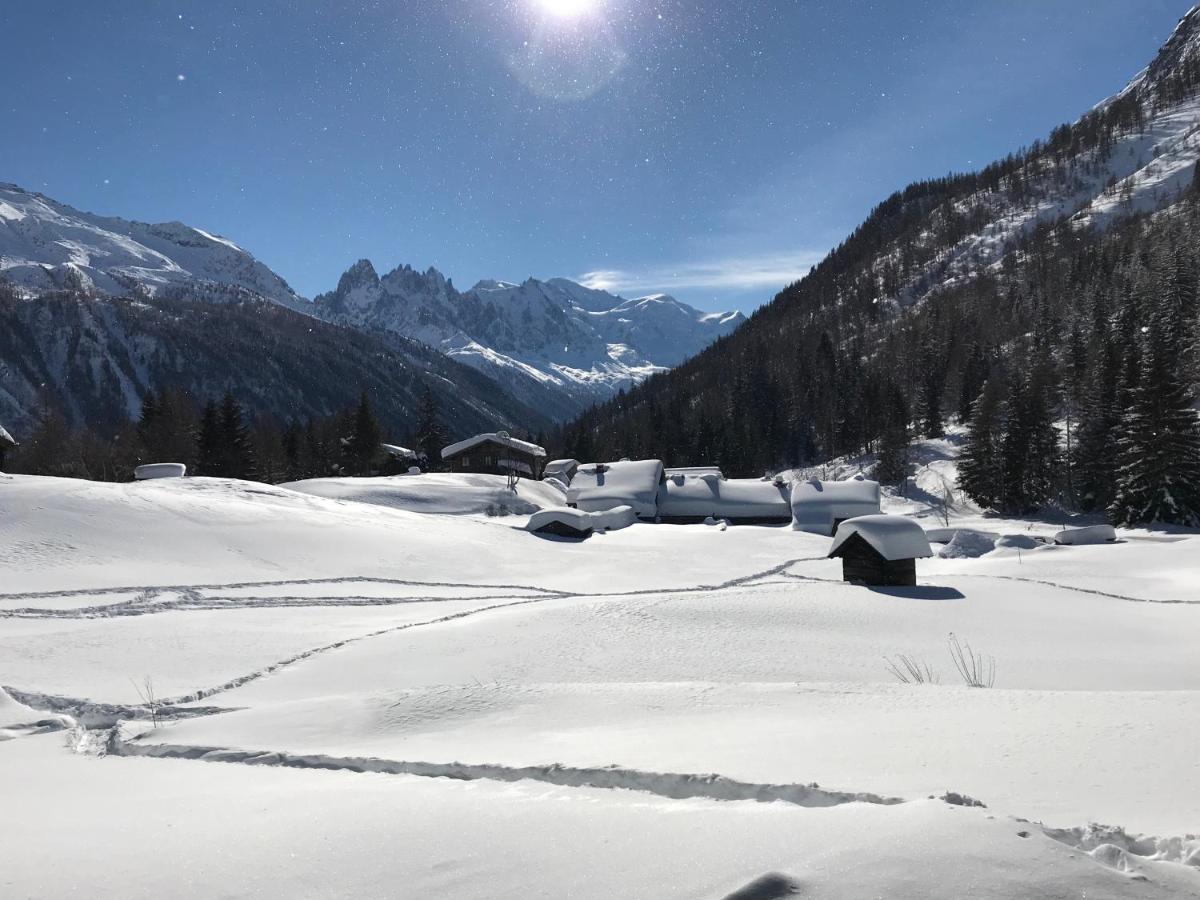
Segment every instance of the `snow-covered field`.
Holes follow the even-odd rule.
[[[1113,545],[1056,547],[1033,542],[1061,524],[984,518],[962,503],[949,503],[949,525],[1013,537],[982,557],[920,560],[917,589],[870,589],[843,584],[827,539],[782,528],[637,525],[578,543],[533,536],[520,528],[531,509],[558,501],[541,485],[524,485],[504,516],[486,514],[504,497],[503,479],[463,475],[311,482],[280,488],[206,478],[119,485],[0,474],[0,896],[711,897],[1200,897],[1200,800],[1200,534],[1129,532]],[[938,485],[953,484],[953,446],[930,446],[910,495],[887,505],[944,528]],[[951,633],[996,663],[994,688],[964,687],[947,651]],[[903,654],[928,665],[938,684],[900,684],[887,665]],[[166,712],[156,728],[145,707],[147,677]],[[945,803],[947,791],[978,799],[986,808]]]

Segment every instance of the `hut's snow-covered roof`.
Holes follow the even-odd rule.
[[[16,441],[6,429],[0,424],[0,446],[10,447],[14,447],[18,446]]]
[[[572,459],[558,459],[546,463],[543,470],[543,477],[555,477],[565,482],[569,482],[572,477],[579,466],[579,461]]]
[[[860,475],[845,481],[821,481],[814,479],[796,483],[792,489],[791,500],[794,529],[830,534],[835,520],[878,514],[881,510],[881,490],[878,482],[865,479]]]
[[[568,489],[568,501],[587,511],[604,511],[620,506],[631,506],[640,518],[654,518],[657,514],[658,488],[663,479],[663,466],[660,460],[624,460],[610,463],[590,463],[579,467]]]
[[[843,521],[838,527],[829,556],[839,556],[838,550],[856,533],[887,561],[932,557],[933,553],[924,529],[913,519],[901,516],[885,515],[868,515]]]
[[[666,518],[689,518],[706,517],[738,519],[780,519],[785,521],[791,516],[786,489],[760,479],[723,479],[713,475],[690,476],[669,474],[658,490],[659,514]]]
[[[442,451],[442,458],[446,459],[484,443],[493,443],[543,459],[547,455],[545,449],[535,444],[514,438],[505,431],[479,434],[467,439],[445,447]]]
[[[144,481],[171,478],[182,478],[186,476],[186,465],[181,463],[158,463],[142,465],[135,468],[134,475],[136,481]]]
[[[397,445],[384,443],[380,445],[385,452],[394,458],[399,459],[416,459],[418,455],[414,450]]]
[[[527,531],[538,532],[552,525],[564,525],[570,530],[582,535],[597,531],[615,530],[627,527],[636,521],[636,515],[633,509],[627,506],[620,506],[605,511],[591,512],[565,507],[556,507],[540,510],[531,516],[526,527]]]

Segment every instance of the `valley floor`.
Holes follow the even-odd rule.
[[[0,896],[570,897],[575,898],[1200,897],[1200,535],[1128,532],[1113,546],[1002,548],[979,558],[922,560],[918,589],[875,590],[843,584],[825,539],[784,528],[639,525],[574,544],[525,534],[522,516],[492,517],[486,482],[432,478],[425,504],[416,479],[279,488],[207,479],[125,485],[0,476]],[[947,651],[951,634],[996,661],[994,688],[964,687]],[[1056,531],[1051,523],[1007,522],[957,510],[952,524],[1028,536]],[[938,684],[899,684],[886,663],[903,654],[928,664]],[[157,725],[146,710],[147,679],[164,710]]]

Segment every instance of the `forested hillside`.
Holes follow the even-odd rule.
[[[1042,142],[976,173],[917,183],[885,200],[857,230],[806,277],[787,288],[735,333],[683,365],[586,414],[560,433],[563,450],[581,459],[647,455],[682,464],[720,463],[729,474],[754,474],[877,449],[892,463],[912,433],[938,433],[949,416],[989,418],[994,449],[968,448],[981,458],[972,490],[984,504],[1025,511],[1055,498],[1090,509],[1112,504],[1122,463],[1135,449],[1116,446],[1118,432],[1133,435],[1132,418],[1151,416],[1138,441],[1153,445],[1153,432],[1173,416],[1174,428],[1195,431],[1195,416],[1186,410],[1198,372],[1194,358],[1200,266],[1200,196],[1195,178],[1200,150],[1200,11],[1192,11],[1152,66],[1119,95]],[[1070,423],[1055,433],[1052,422]]]

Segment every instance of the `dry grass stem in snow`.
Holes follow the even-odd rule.
[[[995,659],[975,653],[968,642],[961,641],[952,632],[949,637],[949,651],[955,666],[967,686],[979,688],[989,688],[995,685]]]
[[[939,684],[939,679],[937,675],[926,662],[904,654],[899,654],[894,660],[888,657],[884,657],[886,668],[901,682],[907,684]]]

